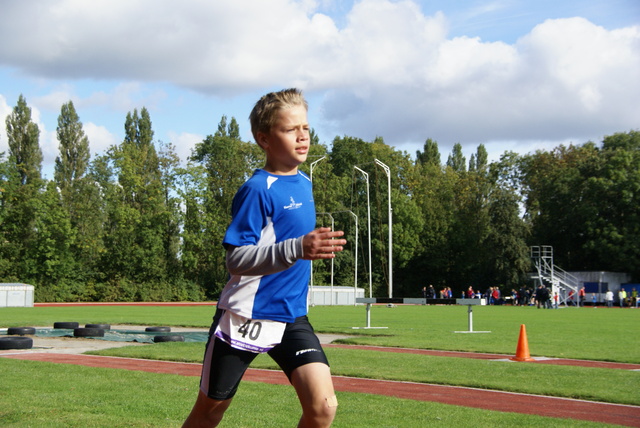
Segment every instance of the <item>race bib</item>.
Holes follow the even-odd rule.
[[[286,323],[268,320],[253,320],[225,311],[220,319],[215,331],[215,336],[224,341],[234,348],[248,351],[256,353],[262,353],[267,352],[281,342],[285,329]]]

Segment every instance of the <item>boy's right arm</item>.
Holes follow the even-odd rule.
[[[307,260],[328,259],[335,257],[335,252],[341,252],[347,241],[344,239],[335,239],[342,237],[345,233],[342,231],[331,231],[331,228],[325,227],[316,229],[304,236],[302,241],[304,254],[302,258]]]
[[[289,239],[273,245],[265,246],[250,245],[237,247],[231,246],[227,249],[226,258],[226,265],[230,274],[235,275],[266,275],[276,273],[287,269],[293,265],[297,260],[301,258],[303,253],[302,244],[303,237],[293,239]]]
[[[227,249],[226,264],[230,274],[235,275],[266,275],[275,273],[285,270],[291,266],[299,259],[313,260],[335,258],[335,252],[344,250],[342,246],[346,244],[346,239],[334,239],[343,236],[343,231],[333,231],[329,228],[319,228],[302,237],[286,240],[276,244],[267,246],[259,246],[251,245],[235,247],[231,246]]]

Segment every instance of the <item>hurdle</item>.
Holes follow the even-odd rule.
[[[352,327],[352,329],[385,329],[389,327],[371,327],[371,315],[370,313],[372,304],[386,304],[391,307],[396,304],[423,304],[425,299],[417,298],[356,298],[356,303],[361,303],[366,304],[366,327]]]
[[[486,305],[486,299],[482,298],[481,299],[473,298],[459,298],[455,300],[457,305],[468,305],[468,331],[456,331],[453,333],[491,333],[491,331],[473,331],[473,306],[482,306]]]

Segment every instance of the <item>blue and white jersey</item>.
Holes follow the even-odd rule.
[[[223,244],[238,247],[250,245],[261,246],[268,246],[287,240],[301,237],[312,231],[315,226],[315,209],[311,181],[303,172],[293,175],[273,175],[259,168],[248,181],[244,183],[235,195],[232,206],[232,221],[226,232]],[[307,297],[310,274],[310,261],[299,259],[288,269],[270,275],[232,275],[222,292],[218,303],[219,307],[250,319],[264,319],[285,322],[293,322],[296,318],[307,314]]]

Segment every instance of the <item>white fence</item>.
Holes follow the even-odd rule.
[[[34,286],[32,285],[17,283],[0,283],[0,307],[34,307]]]
[[[346,286],[312,286],[309,291],[308,301],[310,306],[323,305],[321,306],[342,305],[355,305],[355,298],[364,297],[365,292],[364,288],[357,288]]]

